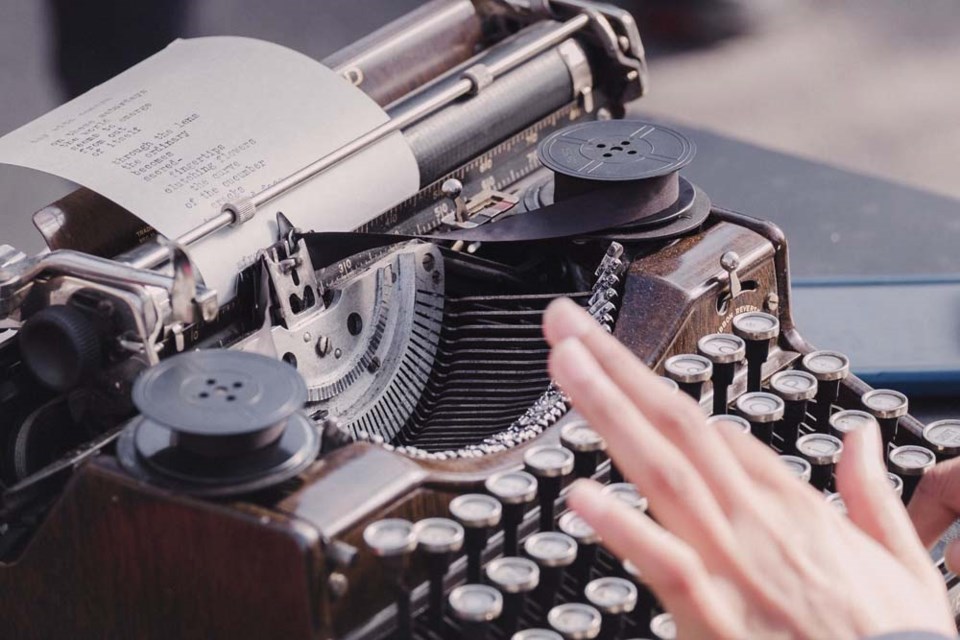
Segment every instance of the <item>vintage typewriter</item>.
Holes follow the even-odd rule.
[[[957,454],[960,425],[947,421],[924,426],[907,414],[907,398],[893,390],[872,390],[851,374],[843,354],[812,349],[791,321],[787,241],[774,225],[716,207],[678,172],[694,156],[693,142],[666,127],[623,119],[625,104],[643,94],[647,81],[644,54],[632,16],[618,8],[579,0],[435,0],[326,61],[384,106],[415,152],[422,176],[421,191],[353,234],[312,233],[278,220],[279,235],[258,263],[239,274],[238,297],[219,309],[191,272],[188,239],[173,248],[158,243],[133,214],[82,188],[34,217],[52,251],[30,258],[5,245],[0,252],[0,436],[0,629],[16,638],[673,638],[672,623],[636,574],[600,549],[595,534],[564,507],[564,486],[575,477],[594,476],[637,509],[645,508],[643,488],[630,486],[604,456],[604,442],[575,413],[548,375],[540,314],[552,298],[570,296],[664,377],[664,393],[690,393],[713,416],[726,415],[785,455],[783,459],[828,496],[844,430],[860,421],[879,420],[889,444],[891,479],[907,499],[921,474],[936,460]],[[273,346],[276,358],[248,353],[260,340]],[[941,568],[951,590],[958,581]]]

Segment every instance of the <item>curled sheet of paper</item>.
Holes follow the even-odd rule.
[[[219,213],[222,205],[260,191],[388,120],[386,113],[364,93],[321,64],[285,47],[254,39],[235,37],[211,37],[175,41],[161,52],[68,103],[0,139],[0,162],[44,171],[84,185],[128,209],[165,236],[174,238]],[[353,229],[415,192],[420,182],[416,159],[399,132],[343,162],[309,182],[260,208],[253,219],[237,228],[222,231],[187,249],[208,285],[217,289],[222,302],[234,296],[235,276],[263,248],[276,240],[275,213],[282,210],[294,224],[305,229],[340,231]]]

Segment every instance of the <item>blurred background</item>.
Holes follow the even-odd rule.
[[[954,0],[674,0],[624,0],[621,4],[639,8],[640,29],[650,51],[652,90],[642,111],[772,149],[960,198],[956,153],[960,148],[960,37],[960,4]],[[141,0],[0,0],[0,134],[6,133],[57,106],[69,96],[122,70],[175,37],[220,34],[247,35],[278,42],[320,59],[417,5],[417,0]],[[68,191],[69,185],[27,170],[1,166],[0,191],[3,195],[2,241],[32,252],[40,248],[39,237],[29,224],[30,213]]]

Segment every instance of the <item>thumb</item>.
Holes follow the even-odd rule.
[[[921,480],[908,507],[908,512],[923,543],[928,547],[938,540],[960,514],[960,457],[939,464],[929,471]]]

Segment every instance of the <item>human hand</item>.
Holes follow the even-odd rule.
[[[908,511],[921,541],[925,546],[929,547],[939,540],[954,521],[960,517],[960,457],[936,465],[921,479],[908,506]],[[960,540],[954,540],[949,543],[944,551],[944,558],[948,567],[955,573],[960,569]]]
[[[680,637],[742,638],[783,637],[846,639],[904,630],[931,631],[951,636],[956,633],[940,574],[933,568],[906,513],[886,481],[878,430],[871,428],[849,433],[836,474],[849,518],[827,505],[822,494],[796,479],[767,447],[728,424],[708,429],[701,409],[684,394],[664,394],[661,380],[570,300],[557,300],[545,312],[544,333],[551,346],[550,371],[584,417],[607,440],[608,450],[627,478],[647,496],[655,521],[600,493],[598,484],[581,480],[570,490],[569,503],[602,537],[606,546],[619,557],[630,560],[677,622]]]

